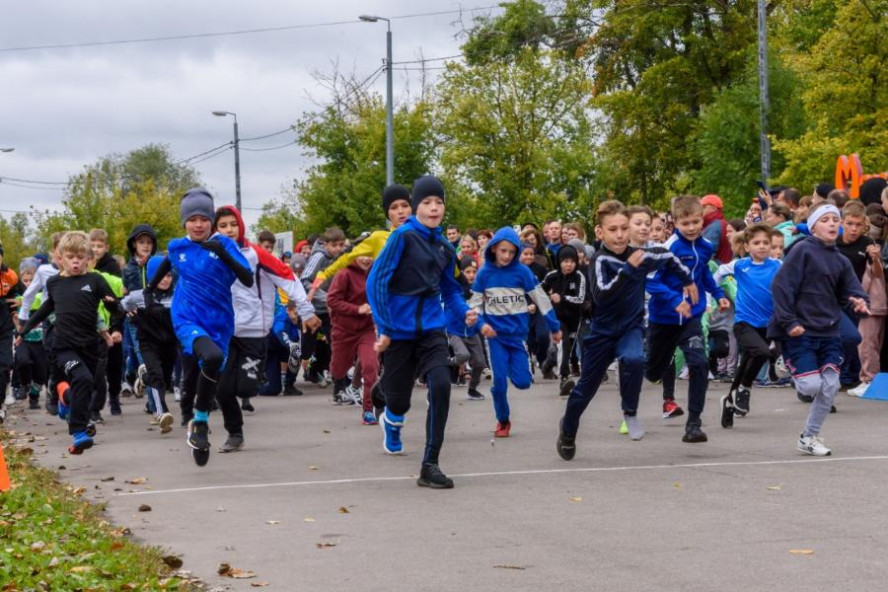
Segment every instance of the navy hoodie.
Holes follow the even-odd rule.
[[[858,280],[848,259],[840,254],[835,244],[827,244],[814,237],[806,237],[796,241],[784,260],[771,285],[774,302],[774,311],[768,326],[768,338],[786,339],[790,330],[797,326],[803,326],[806,335],[814,337],[838,337],[841,309],[849,304],[848,298],[852,296],[869,302],[869,298]]]
[[[526,339],[529,327],[528,295],[537,307],[539,313],[543,315],[550,331],[554,333],[560,330],[560,324],[555,315],[551,302],[542,287],[528,267],[520,263],[518,255],[520,248],[520,241],[517,233],[510,227],[504,227],[497,231],[485,250],[485,264],[479,271],[472,289],[474,291],[469,305],[479,313],[479,325],[489,324],[501,338]],[[495,252],[496,244],[505,240],[516,247],[516,254],[510,263],[503,267],[497,266]]]
[[[146,266],[147,260],[141,263],[137,260],[135,248],[135,239],[142,234],[149,236],[153,242],[151,255],[156,254],[157,248],[157,238],[153,227],[147,224],[140,224],[135,226],[127,241],[127,248],[131,258],[127,263],[123,270],[123,284],[128,294],[145,288],[149,282],[151,278],[147,276]]]

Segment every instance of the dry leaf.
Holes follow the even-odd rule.
[[[219,506],[216,508],[216,512],[224,512],[227,510],[224,508],[225,507]]]
[[[507,569],[518,570],[523,570],[527,569],[524,566],[507,564],[499,564],[492,566],[495,568]]]
[[[148,481],[148,479],[144,477],[138,477],[128,480],[126,480],[125,483],[130,484],[137,485],[142,484]]]
[[[573,502],[581,502],[583,501],[583,497],[582,497],[576,496],[578,497],[570,497],[569,500]]]
[[[85,487],[78,487],[73,489],[72,488],[72,492],[76,495],[79,495],[85,492]]]
[[[266,524],[272,525],[276,525],[280,523],[280,521],[274,520],[270,520],[266,521]]]
[[[326,434],[328,434],[332,433],[328,430],[325,429],[321,431]]]
[[[109,476],[111,477],[107,477],[101,478],[102,483],[103,482],[108,482],[116,480],[114,476]]]
[[[178,569],[183,566],[183,562],[181,558],[175,555],[167,555],[162,558],[162,562],[172,569]]]
[[[71,567],[70,572],[77,573],[83,573],[88,572],[92,570],[92,567],[88,565],[84,565],[80,566]]]
[[[323,542],[319,543],[316,543],[317,548],[320,549],[332,547],[336,547],[336,543],[328,542]]]
[[[151,505],[143,504],[139,506],[138,511],[141,512],[148,512],[152,511]]]
[[[309,470],[318,470],[318,467],[314,465],[310,465],[309,468]]]
[[[347,507],[343,506],[341,506],[338,511],[340,513],[341,513],[345,514],[350,513]]]
[[[315,522],[315,519],[311,517],[307,517],[302,520],[305,522]]]
[[[810,549],[790,549],[789,552],[794,555],[812,555],[815,553],[814,550]]]
[[[674,482],[673,484],[675,488],[681,488],[682,486],[683,485],[679,482]]]
[[[116,540],[111,542],[110,549],[113,551],[121,549],[124,547],[124,543],[122,541]]]
[[[238,579],[244,579],[256,577],[254,572],[231,567],[229,563],[222,563],[217,570],[217,573],[222,576]]]
[[[253,587],[257,587],[255,588],[262,587],[266,587],[270,584],[266,581],[262,581],[258,582],[252,582],[251,585]]]
[[[781,490],[781,486],[770,486],[766,489],[774,491]]]

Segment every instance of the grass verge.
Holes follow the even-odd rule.
[[[104,505],[91,505],[80,496],[82,491],[61,483],[54,472],[35,466],[31,458],[33,451],[27,447],[11,445],[8,435],[4,433],[0,437],[12,483],[11,491],[0,494],[0,592],[13,592],[34,590],[59,591],[189,591],[198,589],[189,578],[178,576],[165,561],[181,568],[181,563],[158,548],[141,546],[127,539],[129,532],[127,528],[116,528],[103,519]]]

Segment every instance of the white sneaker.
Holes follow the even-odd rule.
[[[805,437],[801,433],[797,442],[797,450],[802,453],[814,456],[831,456],[831,450],[825,447],[821,438],[817,436],[811,436]]]
[[[11,391],[6,395],[5,400],[5,404],[6,406],[10,406],[17,402],[14,396]]]
[[[179,386],[175,386],[173,390],[174,394],[174,401],[176,402],[180,402],[181,400],[181,393],[180,388]]]
[[[788,369],[782,356],[779,356],[776,361],[774,365],[775,374],[781,379],[790,376],[791,374],[790,370]]]
[[[362,405],[363,403],[363,393],[362,389],[350,385],[346,387],[345,393],[346,397],[351,399],[355,403],[353,404]]]
[[[859,386],[853,389],[848,390],[847,392],[848,396],[861,397],[865,394],[871,383],[866,382],[862,382]]]

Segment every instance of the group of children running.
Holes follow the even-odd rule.
[[[159,256],[153,229],[137,226],[128,243],[132,258],[122,272],[107,252],[107,234],[72,231],[53,236],[52,262],[21,267],[22,281],[5,265],[0,271],[7,306],[0,309],[0,380],[5,388],[12,366],[18,394],[34,407],[45,384],[48,411],[68,420],[72,455],[91,448],[107,397],[114,416],[129,385],[119,377],[135,374],[162,434],[171,431],[173,420],[164,395],[174,389],[195,462],[203,467],[210,457],[209,414],[219,408],[228,437],[219,451],[232,452],[244,447],[244,413],[254,395],[302,394],[294,385],[297,373],[323,387],[332,379],[334,404],[360,404],[362,423],[381,426],[385,453],[403,454],[402,432],[417,384],[427,393],[426,439],[418,485],[435,488],[454,487],[439,465],[453,387],[468,378],[468,399],[484,400],[479,384],[487,365],[491,368],[496,437],[509,437],[512,427],[507,388],[530,389],[536,365],[547,379],[557,366],[566,407],[558,429],[557,452],[565,461],[575,457],[580,419],[611,369],[615,367],[624,421],[620,429],[635,441],[646,435],[637,414],[643,379],[662,384],[664,418],[685,414],[675,401],[676,358],[683,358],[689,382],[684,443],[707,442],[701,421],[710,375],[718,315],[730,315],[734,342],[741,353],[727,394],[721,398],[721,426],[732,428],[734,417],[749,414],[752,385],[766,366],[791,370],[799,397],[811,401],[810,413],[796,444],[801,453],[830,455],[819,434],[839,389],[844,350],[839,328],[842,318],[869,318],[869,296],[851,262],[837,245],[856,237],[853,223],[861,205],[850,201],[842,211],[829,199],[808,209],[803,236],[796,235],[782,262],[774,248],[774,226],[755,222],[739,232],[712,212],[721,200],[684,195],[673,198],[668,218],[612,200],[601,203],[595,215],[595,247],[585,244],[583,227],[549,221],[546,241],[533,224],[461,237],[455,227],[442,228],[447,194],[439,178],[423,175],[409,189],[395,184],[384,190],[381,203],[391,228],[371,233],[345,252],[345,235],[334,227],[284,260],[271,254],[274,238],[260,233],[258,246],[248,242],[240,213],[232,206],[215,207],[213,197],[202,187],[187,191],[180,204],[184,233]],[[884,296],[884,275],[877,249],[864,252],[863,271],[877,266]]]

